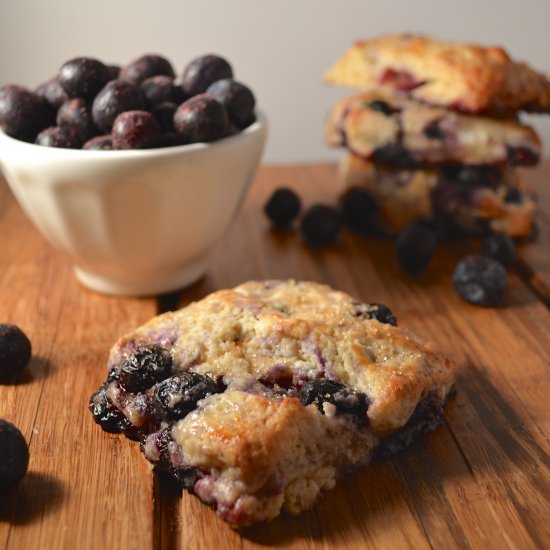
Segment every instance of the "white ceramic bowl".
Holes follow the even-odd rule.
[[[148,295],[171,291],[192,283],[206,272],[208,253],[230,225],[254,177],[260,161],[267,134],[267,119],[260,113],[256,122],[241,133],[215,142],[148,150],[109,151],[73,150],[38,146],[13,139],[0,131],[0,166],[4,176],[24,211],[49,241],[71,257],[77,278],[88,288],[105,293],[119,295]]]

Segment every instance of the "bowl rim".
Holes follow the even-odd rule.
[[[29,153],[33,152],[47,155],[51,157],[68,158],[84,158],[89,159],[98,158],[123,159],[159,157],[180,153],[190,153],[197,151],[222,147],[230,142],[234,143],[246,139],[252,135],[259,134],[266,127],[267,119],[265,114],[262,110],[256,109],[256,121],[249,126],[236,134],[210,142],[200,142],[182,145],[145,149],[105,150],[91,150],[49,147],[27,142],[10,136],[0,128],[0,140],[5,140],[12,148],[27,149]],[[4,148],[0,148],[0,158],[4,157],[7,152],[9,156],[9,151]]]

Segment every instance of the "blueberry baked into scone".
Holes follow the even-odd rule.
[[[404,168],[372,162],[347,152],[340,161],[339,172],[342,194],[358,187],[367,191],[378,204],[373,222],[383,232],[393,235],[419,220],[430,220],[436,223],[444,223],[447,228],[455,233],[480,234],[489,232],[509,235],[513,237],[528,237],[534,225],[536,206],[534,192],[523,174],[507,166],[491,165],[476,166],[460,165],[446,165]]]
[[[445,233],[477,234],[496,233],[516,238],[531,237],[535,232],[535,198],[518,167],[534,167],[542,156],[541,140],[534,129],[520,121],[520,111],[550,113],[550,80],[524,63],[516,62],[501,48],[444,41],[420,35],[400,33],[355,42],[324,76],[327,83],[357,89],[356,93],[337,102],[327,117],[325,138],[328,145],[346,149],[340,168],[341,180],[344,188],[356,187],[369,193],[377,210],[375,223],[385,232],[396,233],[408,224],[447,225]]]
[[[180,310],[163,314],[119,339],[110,352],[107,378],[92,397],[89,405],[94,418],[106,431],[121,432],[140,441],[143,453],[156,470],[165,471],[233,526],[244,526],[276,517],[283,509],[293,515],[311,507],[321,492],[332,488],[340,476],[366,466],[373,457],[390,456],[442,423],[444,405],[454,387],[455,369],[451,362],[432,346],[398,325],[391,311],[385,305],[361,303],[346,294],[317,283],[269,280],[248,282],[229,290],[220,290]]]
[[[347,97],[338,102],[330,113],[326,126],[326,142],[333,146],[344,146],[359,157],[399,166],[412,166],[422,164],[465,164],[469,165],[508,164],[515,166],[533,166],[539,162],[541,151],[540,139],[532,128],[519,122],[516,116],[496,117],[467,115],[439,107],[423,104],[401,95],[394,95],[378,92],[372,92]]]

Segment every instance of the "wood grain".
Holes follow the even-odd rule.
[[[102,546],[118,548],[260,549],[268,546],[294,549],[497,548],[550,548],[550,413],[547,397],[550,393],[550,314],[545,304],[550,286],[550,195],[545,187],[550,170],[550,162],[529,174],[540,193],[540,240],[521,246],[519,267],[510,273],[505,304],[497,309],[478,308],[461,301],[452,288],[450,277],[456,261],[468,252],[478,250],[479,242],[471,241],[440,249],[426,274],[412,278],[401,273],[390,241],[344,233],[338,245],[314,251],[303,244],[297,231],[273,232],[261,209],[273,188],[286,184],[299,192],[306,207],[314,202],[335,203],[336,170],[331,165],[263,167],[239,216],[213,252],[208,275],[185,291],[153,300],[112,299],[93,294],[76,284],[66,262],[29,225],[5,188],[0,185],[0,227],[4,233],[0,253],[7,260],[0,265],[0,313],[3,320],[19,323],[30,335],[36,348],[28,379],[0,388],[0,415],[16,421],[31,443],[31,470],[21,486],[0,502],[0,548],[62,548]],[[390,461],[372,464],[364,471],[343,481],[311,510],[296,518],[283,515],[268,524],[234,532],[194,497],[175,489],[167,479],[152,479],[136,443],[104,433],[94,425],[86,409],[87,397],[102,378],[107,351],[118,334],[143,322],[157,311],[183,306],[216,289],[233,286],[249,279],[291,277],[328,283],[364,300],[388,303],[402,325],[437,343],[459,366],[458,396],[449,403],[445,425]]]
[[[2,232],[0,275],[0,322],[11,322],[20,326],[30,338],[33,346],[33,358],[25,376],[0,387],[0,416],[14,422],[21,430],[29,443],[30,455],[29,472],[21,484],[0,499],[0,548],[151,548],[153,541],[153,505],[151,476],[135,444],[120,436],[108,435],[95,425],[87,408],[89,397],[105,376],[108,349],[119,331],[125,331],[143,322],[156,312],[154,300],[119,300],[90,293],[77,283],[67,262],[45,242],[22,214],[5,187],[0,185],[0,225]]]

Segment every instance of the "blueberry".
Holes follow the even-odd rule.
[[[125,111],[118,115],[113,124],[111,133],[113,149],[142,149],[155,147],[160,139],[161,129],[160,125],[154,115],[146,111]]]
[[[28,142],[33,142],[40,131],[54,124],[55,112],[49,104],[43,97],[20,86],[14,85],[5,85],[0,88],[0,127],[5,133],[14,138]]]
[[[429,393],[420,400],[413,413],[405,425],[382,438],[379,444],[374,451],[373,457],[378,458],[389,458],[420,439],[421,436],[433,431],[442,423],[444,410],[443,408],[444,402],[438,397],[433,394]],[[450,397],[452,391],[447,395]]]
[[[157,105],[167,101],[178,105],[186,99],[185,95],[181,86],[174,84],[174,79],[168,76],[162,75],[157,75],[146,79],[141,83],[140,87],[142,91],[149,109],[151,109]]]
[[[182,79],[182,88],[189,97],[205,92],[210,85],[219,80],[233,77],[233,72],[229,63],[223,58],[217,55],[209,54],[194,58],[184,69]]]
[[[219,101],[206,94],[199,94],[184,102],[178,107],[174,115],[174,125],[176,131],[184,143],[205,142],[213,141],[226,136],[229,129],[229,121],[226,108]]]
[[[254,112],[255,104],[255,98],[251,90],[245,85],[230,78],[227,78],[216,81],[207,88],[206,92],[219,101],[226,107],[231,120],[239,129],[243,129],[247,127],[256,120]]]
[[[28,468],[29,456],[29,450],[25,439],[17,427],[5,420],[0,419],[0,493],[17,484],[24,476]]]
[[[179,136],[174,132],[167,131],[162,133],[158,142],[157,143],[156,147],[160,148],[171,147],[182,145],[182,142]]]
[[[31,342],[24,332],[18,326],[11,324],[0,324],[0,380],[22,372],[27,366],[30,360],[32,352]]]
[[[192,489],[196,482],[198,477],[198,473],[196,469],[191,467],[186,468],[171,468],[170,472],[184,489]]]
[[[397,321],[391,310],[386,305],[377,303],[364,304],[359,302],[354,302],[355,310],[355,317],[366,319],[375,319],[379,322],[392,325],[397,327]]]
[[[156,469],[166,472],[175,478],[178,483],[183,487],[190,490],[194,485],[198,477],[198,473],[196,469],[191,467],[184,467],[176,468],[171,464],[170,448],[174,441],[171,432],[173,427],[168,427],[156,433],[149,435],[146,440],[142,441],[141,448],[148,460],[154,464]],[[156,452],[148,453],[147,448],[153,443],[156,448]]]
[[[106,381],[107,384],[114,381],[118,381],[119,377],[119,373],[117,369],[118,368],[111,368],[108,373],[108,375]]]
[[[120,79],[109,81],[95,98],[92,105],[92,114],[95,124],[100,131],[106,134],[110,132],[114,121],[119,114],[125,111],[134,110],[146,110],[146,105],[145,100],[141,91],[138,87],[131,83]]]
[[[376,200],[370,192],[361,187],[353,187],[343,194],[340,199],[340,208],[344,224],[348,226],[353,231],[364,233],[370,231],[374,226],[374,217],[378,210],[378,205]]]
[[[478,166],[466,165],[444,165],[442,169],[444,176],[468,189],[472,187],[478,187],[480,186],[494,188],[499,185],[502,179],[502,174],[501,169],[496,166],[492,166],[482,165]]]
[[[446,136],[445,132],[441,128],[439,120],[434,120],[429,123],[423,130],[423,134],[429,139],[439,141],[445,140]]]
[[[507,152],[507,159],[508,163],[514,166],[520,165],[525,166],[534,166],[539,163],[540,157],[537,152],[527,147],[523,147],[508,147]]]
[[[133,353],[129,355],[122,365],[119,374],[119,381],[122,386],[130,392],[139,392],[148,389],[156,383],[168,377],[171,371],[172,363],[170,356],[161,348],[155,345],[149,345],[137,348]]]
[[[522,203],[524,199],[524,195],[523,194],[520,190],[516,189],[509,189],[504,197],[504,201],[509,204],[520,204]]]
[[[78,135],[71,128],[55,126],[46,129],[40,132],[37,136],[35,142],[38,145],[51,147],[74,149],[79,149],[82,145],[82,141]]]
[[[106,65],[97,59],[85,57],[76,57],[63,64],[59,73],[59,82],[62,88],[70,98],[81,97],[87,99],[93,98],[105,85],[110,79],[110,72]]]
[[[160,463],[168,464],[170,459],[169,454],[169,445],[174,441],[171,434],[172,426],[170,426],[155,433],[148,434],[141,442],[140,445],[141,450],[149,461],[155,464]],[[147,451],[153,444],[156,449],[155,450],[151,449],[152,453]]]
[[[152,108],[151,112],[155,117],[159,123],[161,127],[164,132],[175,132],[174,123],[174,115],[177,108],[177,104],[170,102],[162,102]]]
[[[93,417],[95,422],[101,426],[103,430],[112,433],[119,433],[130,426],[130,421],[125,417],[121,411],[116,408],[106,394],[106,389],[103,385],[93,394],[89,402],[89,409]]]
[[[93,120],[89,103],[82,98],[74,98],[63,103],[59,108],[56,120],[57,126],[70,128],[79,137],[82,143],[88,140],[97,133]]]
[[[366,421],[367,403],[366,395],[364,393],[356,392],[343,384],[326,379],[317,379],[311,381],[305,382],[302,386],[299,393],[299,399],[304,406],[315,404],[320,412],[325,414],[324,403],[330,403],[336,407],[336,412],[340,414],[348,414],[356,416],[358,420],[362,422]]]
[[[294,220],[298,214],[301,208],[301,202],[299,196],[291,189],[284,187],[280,187],[273,192],[264,207],[264,211],[267,216],[274,226],[282,228],[288,227]]]
[[[426,226],[420,223],[413,223],[402,230],[398,235],[396,239],[396,252],[398,260],[402,268],[407,272],[413,274],[419,273],[426,269],[434,254],[437,246],[437,238],[433,230]]]
[[[66,93],[61,86],[59,82],[59,75],[57,74],[52,77],[47,81],[36,88],[35,92],[46,100],[54,109],[58,109],[68,98]]]
[[[175,376],[169,377],[158,384],[155,389],[154,396],[155,407],[160,415],[167,420],[177,420],[182,418],[195,409],[198,401],[211,394],[220,392],[220,386],[210,378],[193,372],[184,372]]]
[[[376,162],[389,165],[396,165],[402,167],[416,167],[418,163],[413,153],[409,151],[400,143],[394,143],[379,147],[373,154],[373,160]]]
[[[112,150],[113,148],[112,143],[112,139],[111,135],[104,135],[100,136],[96,136],[85,142],[82,148],[88,150]]]
[[[139,84],[148,78],[153,76],[162,75],[174,78],[175,73],[170,61],[164,57],[154,54],[145,54],[135,59],[121,69],[119,78],[126,80],[134,84]]]
[[[319,246],[332,244],[337,240],[342,222],[341,218],[336,208],[322,204],[313,204],[305,213],[300,226],[302,232],[306,242],[312,246]]]
[[[507,284],[507,275],[506,270],[502,264],[492,258],[478,255],[473,255],[462,259],[456,266],[452,278],[454,287],[457,293],[465,300],[473,304],[485,306],[493,306],[498,304],[502,299],[506,290]]]
[[[508,268],[515,262],[516,256],[516,247],[514,241],[510,236],[503,234],[491,234],[482,240],[481,247],[481,251],[482,255],[490,257],[500,262],[504,267]]]
[[[367,106],[373,111],[379,112],[389,116],[399,111],[390,106],[387,102],[380,100],[376,100],[369,102]]]
[[[106,66],[109,72],[109,80],[113,80],[118,79],[120,74],[121,68],[119,65],[115,64],[110,64]]]

